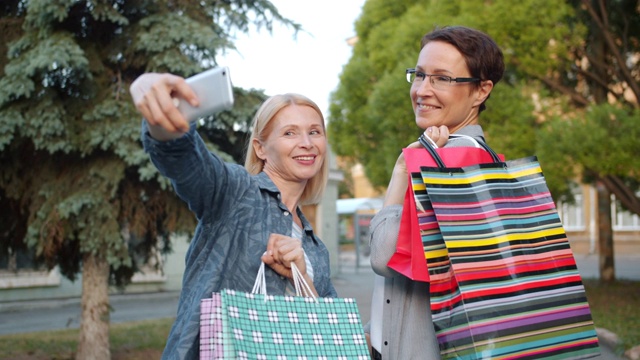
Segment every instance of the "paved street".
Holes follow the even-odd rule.
[[[80,308],[79,299],[5,303],[0,303],[0,335],[79,327],[79,320]],[[114,323],[136,321],[140,320],[171,317],[175,316],[178,293],[165,293],[144,294],[132,295],[111,295],[111,304],[113,308],[110,320]],[[340,296],[355,298],[359,306],[363,323],[369,322],[371,308],[371,296],[373,285],[373,273],[368,264],[368,258],[360,258],[360,267],[355,266],[356,261],[355,253],[342,253],[341,258],[340,272],[334,276],[333,282]],[[640,259],[636,257],[616,257],[616,274],[618,278],[640,280]],[[584,279],[597,277],[598,271],[598,256],[575,256],[579,269]],[[618,357],[607,347],[603,345],[603,354],[599,359],[610,360],[623,359]]]

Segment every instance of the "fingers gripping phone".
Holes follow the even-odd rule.
[[[203,117],[216,114],[222,111],[232,108],[234,102],[232,86],[228,67],[216,67],[195,75],[186,79],[187,84],[189,84],[198,97],[199,102],[199,106],[195,107],[190,105],[186,100],[182,99],[174,98],[174,102],[187,121],[191,122]]]

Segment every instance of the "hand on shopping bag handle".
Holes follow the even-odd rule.
[[[434,126],[428,127],[424,132],[425,137],[431,140],[432,144],[434,144],[436,148],[438,147],[442,147],[446,144],[449,139],[450,134],[447,126],[443,125],[438,127]],[[398,159],[394,168],[394,173],[396,171],[405,175],[407,174],[406,163],[404,159],[404,155],[401,153]],[[407,146],[407,148],[423,148],[423,145],[419,141],[415,141]]]
[[[301,241],[298,239],[279,234],[271,234],[268,241],[267,250],[261,258],[264,263],[272,268],[276,273],[289,279],[293,280],[293,273],[291,269],[291,263],[294,262],[298,269],[311,288],[315,296],[318,296],[317,292],[310,277],[307,273],[306,263]]]
[[[289,236],[278,234],[271,234],[267,244],[267,250],[262,257],[263,262],[279,274],[288,278],[293,278],[290,262],[295,262],[302,275],[306,275],[306,265],[304,257],[304,251],[300,240]]]
[[[388,186],[383,206],[403,204],[405,194],[408,184],[408,173],[404,156],[405,155],[401,152],[394,166],[392,177]],[[449,138],[449,130],[447,126],[443,125],[438,127],[434,126],[427,128],[424,132],[425,136],[432,140],[436,147],[441,147],[445,145]],[[415,141],[407,146],[407,148],[423,148],[422,144],[418,141]]]
[[[429,138],[437,147],[442,147],[446,144],[449,139],[450,133],[448,127],[444,125],[438,126],[440,127],[432,126],[427,128],[424,132],[425,137]],[[421,146],[416,146],[419,147]]]

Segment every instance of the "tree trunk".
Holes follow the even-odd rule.
[[[82,300],[81,321],[78,348],[76,359],[79,360],[91,359],[96,360],[110,360],[109,325],[109,300],[108,291],[109,265],[106,259],[102,257],[90,254],[83,255],[82,280]]]
[[[602,181],[598,180],[596,184],[598,203],[598,228],[599,262],[600,280],[604,282],[611,282],[615,281],[615,267],[614,260],[613,237],[611,214],[611,197],[610,193]]]
[[[598,202],[599,264],[600,280],[604,282],[611,282],[615,281],[615,274],[613,244],[613,234],[611,212],[611,192],[606,183],[607,177],[601,176],[597,174],[596,187]],[[589,51],[592,59],[593,72],[598,79],[605,83],[609,83],[611,77],[608,58],[609,51],[614,49],[607,46],[606,35],[604,31],[593,31],[591,35]],[[596,82],[590,81],[589,86],[592,90],[593,98],[597,104],[607,103],[608,87],[601,86]],[[583,0],[583,5],[587,7],[589,12],[592,16],[592,20],[591,24],[597,25],[602,30],[602,24],[596,13],[593,9],[591,2],[598,6],[599,0]],[[601,67],[600,64],[607,64]],[[606,17],[602,18],[606,21]]]

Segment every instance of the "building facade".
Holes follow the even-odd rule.
[[[582,185],[575,196],[575,204],[557,204],[558,211],[572,248],[573,252],[577,254],[597,254],[599,249],[598,240],[598,209],[596,190],[592,186]],[[619,255],[640,253],[640,217],[627,211],[620,209],[613,196],[611,209],[614,244],[614,254]]]

